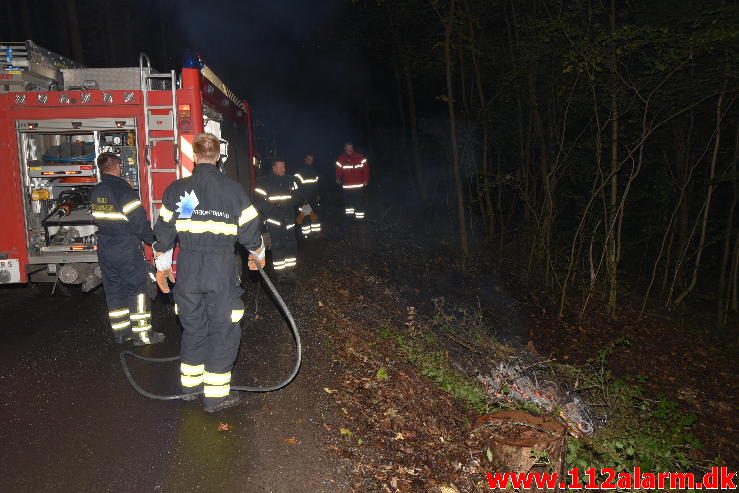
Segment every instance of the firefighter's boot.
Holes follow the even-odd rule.
[[[124,344],[130,341],[134,340],[134,336],[131,334],[126,334],[128,335],[116,336],[114,341],[118,344]]]
[[[240,402],[241,398],[239,392],[232,391],[228,396],[218,399],[205,399],[204,410],[209,413],[213,413],[232,407],[236,405]]]
[[[187,401],[192,401],[198,398],[202,394],[203,390],[203,385],[192,387],[181,387],[183,396],[181,399]]]
[[[163,342],[165,339],[165,335],[162,333],[148,330],[141,332],[137,333],[133,338],[134,347],[135,346],[154,345]]]
[[[135,302],[135,307],[130,316],[132,327],[134,346],[152,345],[163,342],[165,338],[164,334],[152,331],[151,318],[151,313],[148,299],[143,293],[139,293],[136,297]]]

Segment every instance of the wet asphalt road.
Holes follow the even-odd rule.
[[[285,390],[270,394],[247,394],[241,405],[214,415],[203,413],[200,400],[160,402],[141,397],[128,385],[119,363],[120,346],[114,344],[107,328],[107,314],[102,292],[50,297],[31,287],[0,289],[0,387],[4,396],[0,405],[0,492],[62,492],[225,491],[262,492],[337,491],[335,465],[320,447],[321,390],[333,377],[325,372],[320,336],[304,335],[304,367],[295,382]],[[263,318],[257,322],[246,320],[242,346],[233,382],[248,385],[272,384],[290,371],[294,355],[293,341],[270,301],[261,297]],[[156,364],[133,361],[130,366],[138,381],[145,389],[162,393],[177,393],[178,364]],[[167,356],[178,354],[180,330],[170,302],[160,299],[153,306],[154,327],[168,335],[165,344],[140,350],[144,355]],[[244,300],[253,306],[253,283]],[[229,431],[218,431],[222,422],[228,425]]]

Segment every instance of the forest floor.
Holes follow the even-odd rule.
[[[8,288],[0,298],[0,373],[7,399],[1,404],[0,442],[15,444],[0,450],[0,461],[10,473],[0,476],[1,491],[134,491],[363,492],[488,491],[485,474],[500,465],[491,448],[484,417],[499,409],[522,408],[537,414],[542,409],[500,396],[492,398],[476,377],[492,375],[500,362],[525,362],[592,405],[596,434],[569,440],[568,455],[571,465],[624,467],[636,463],[662,470],[681,469],[702,470],[711,465],[739,466],[736,342],[699,329],[687,330],[658,317],[631,324],[626,308],[617,322],[591,317],[578,322],[558,318],[548,297],[478,256],[462,274],[454,242],[441,237],[429,221],[389,221],[380,215],[365,224],[341,228],[329,213],[323,225],[328,236],[301,244],[297,280],[277,284],[299,325],[304,351],[303,367],[294,382],[279,392],[246,395],[243,404],[214,415],[203,414],[198,402],[146,400],[131,389],[120,369],[119,347],[110,340],[103,294],[47,297],[31,287]],[[290,335],[278,310],[253,278],[247,279],[242,344],[233,379],[243,385],[271,384],[289,371],[295,355]],[[169,300],[162,296],[154,305],[154,325],[168,335],[164,345],[136,350],[155,357],[177,354],[181,332]],[[131,368],[140,384],[152,391],[168,393],[177,388],[176,366],[131,362]],[[691,433],[703,443],[697,448]]]
[[[494,365],[518,354],[576,372],[596,368],[613,384],[634,386],[623,401],[610,407],[612,415],[634,406],[633,417],[611,416],[606,428],[652,427],[644,437],[635,434],[633,445],[649,448],[654,435],[675,433],[676,441],[665,445],[686,453],[682,461],[670,462],[670,450],[657,453],[635,451],[630,457],[665,467],[701,469],[711,465],[739,466],[737,387],[737,342],[700,329],[686,330],[665,319],[647,317],[636,323],[626,309],[615,323],[604,317],[585,318],[577,323],[558,318],[550,299],[479,260],[461,274],[455,248],[417,225],[399,224],[389,228],[370,223],[351,227],[344,234],[306,246],[304,258],[316,258],[313,267],[304,267],[297,284],[302,294],[292,298],[307,330],[325,334],[335,380],[322,390],[335,411],[323,424],[330,453],[342,458],[353,491],[426,491],[438,485],[453,485],[461,491],[486,491],[485,474],[495,463],[477,426],[483,413],[510,407],[510,403],[493,404],[482,412],[474,375],[492,371]],[[697,446],[689,435],[695,435],[702,444]],[[642,400],[650,405],[635,409]]]

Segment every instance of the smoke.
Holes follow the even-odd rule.
[[[353,44],[350,19],[354,11],[350,3],[343,0],[326,0],[319,2],[279,1],[234,1],[198,2],[187,0],[177,4],[174,20],[177,29],[192,48],[200,52],[208,64],[236,93],[249,101],[256,121],[262,124],[256,128],[259,150],[265,155],[276,145],[279,154],[287,159],[290,165],[299,165],[306,150],[314,152],[320,165],[328,172],[346,139],[357,141],[361,150],[366,130],[363,125],[361,109],[370,86],[369,69],[360,52]]]

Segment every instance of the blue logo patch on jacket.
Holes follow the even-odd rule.
[[[178,207],[176,211],[179,215],[179,218],[186,219],[191,219],[193,212],[199,204],[199,201],[194,191],[190,192],[185,192],[185,196],[180,196],[180,200],[177,204]]]

